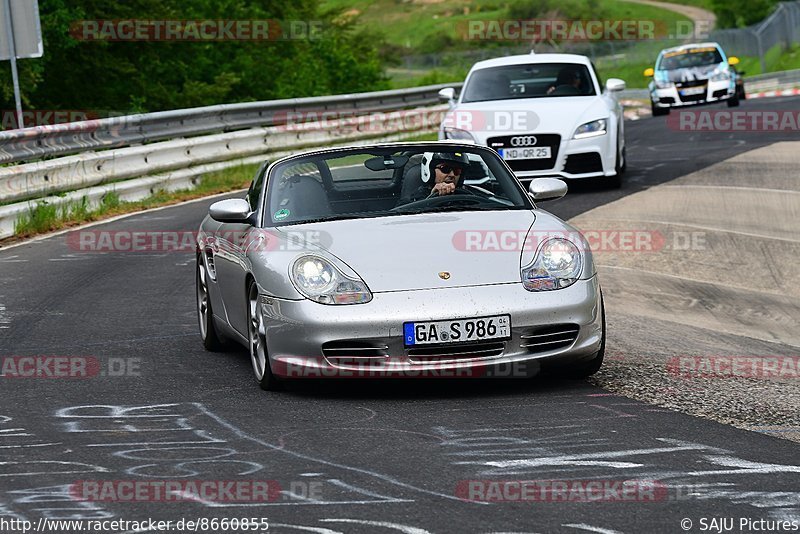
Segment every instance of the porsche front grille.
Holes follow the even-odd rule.
[[[560,324],[531,329],[521,336],[521,347],[526,349],[531,352],[543,352],[567,347],[576,341],[579,330],[578,325],[572,324]]]
[[[410,362],[415,363],[426,363],[443,362],[453,360],[464,360],[490,358],[501,355],[505,349],[505,342],[499,342],[474,343],[458,345],[448,345],[432,347],[417,347],[408,349],[408,357]]]
[[[324,343],[322,346],[322,351],[325,358],[332,364],[342,365],[353,364],[360,364],[372,362],[376,363],[384,361],[388,358],[388,346],[378,342],[374,343],[360,340],[341,340]]]

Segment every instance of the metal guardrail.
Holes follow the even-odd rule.
[[[322,146],[353,145],[378,141],[394,141],[408,136],[435,132],[448,106],[442,105],[408,110],[404,114],[405,121],[399,121],[390,113],[364,121],[356,117],[327,121],[323,129],[314,123],[255,128],[183,139],[173,139],[145,145],[89,152],[54,159],[0,168],[0,201],[23,201],[0,206],[0,239],[14,235],[16,222],[43,203],[53,206],[64,206],[77,202],[85,202],[90,209],[101,203],[104,196],[112,192],[121,200],[139,200],[162,190],[191,189],[202,175],[240,165],[256,163],[309,147]]]
[[[800,1],[795,0],[791,2],[781,2],[767,18],[760,22],[744,28],[724,29],[711,32],[709,40],[715,41],[721,44],[725,50],[736,55],[759,57],[762,71],[766,71],[766,55],[769,50],[778,45],[786,48],[793,43],[800,43]]]
[[[438,101],[438,91],[444,87],[462,88],[461,82],[402,90],[337,96],[227,105],[163,112],[0,132],[0,161],[11,162],[53,156],[64,156],[0,168],[0,202],[18,202],[0,207],[0,239],[14,234],[14,222],[42,202],[60,206],[84,197],[93,205],[111,190],[125,200],[135,200],[159,190],[191,187],[202,174],[313,146],[359,143],[379,139],[383,140],[436,131],[447,105],[429,106]],[[800,84],[800,70],[747,77],[747,84],[758,83],[769,89]],[[620,98],[647,98],[647,90],[633,89],[621,92]],[[403,119],[399,121],[393,112],[402,111]],[[332,113],[334,121],[324,117],[325,112]],[[323,122],[322,126],[314,123],[314,116]],[[367,115],[367,121],[359,120],[360,115]]]
[[[170,139],[284,124],[294,111],[305,113],[333,111],[359,114],[424,106],[438,103],[438,91],[444,87],[460,86],[462,84],[444,84],[414,88],[354,94],[220,105],[109,118],[13,130],[0,132],[0,163],[36,160],[48,156],[62,156],[90,150],[116,148]]]

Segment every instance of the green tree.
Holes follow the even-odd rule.
[[[717,17],[717,27],[722,28],[739,28],[760,22],[770,14],[779,0],[712,0],[712,8]]]
[[[382,40],[346,24],[335,23],[330,16],[318,14],[317,0],[191,0],[39,0],[45,53],[43,58],[19,61],[25,108],[32,109],[69,109],[121,113],[161,110],[226,103],[365,91],[387,88],[387,83],[378,54]],[[322,29],[310,38],[258,41],[109,41],[80,39],[71,31],[80,20],[123,20],[128,19],[165,20],[279,20],[285,29],[288,21],[297,21]],[[10,71],[0,72],[0,94],[5,110],[13,107]]]

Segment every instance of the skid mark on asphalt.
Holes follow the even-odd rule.
[[[684,498],[752,505],[774,515],[789,516],[800,504],[800,491],[749,491],[747,475],[782,474],[784,487],[800,470],[797,465],[748,461],[731,451],[702,443],[662,437],[633,447],[612,427],[631,424],[630,413],[619,411],[617,397],[593,396],[594,405],[572,406],[585,416],[576,420],[596,420],[597,406],[617,411],[604,430],[592,431],[578,425],[560,425],[547,428],[534,425],[477,426],[473,429],[444,426],[419,427],[413,434],[434,439],[425,450],[434,487],[421,487],[361,464],[355,466],[298,451],[250,435],[200,403],[176,403],[126,406],[116,405],[80,405],[57,409],[52,420],[69,441],[71,451],[27,448],[24,459],[0,463],[0,474],[17,487],[0,498],[0,504],[16,515],[79,518],[114,517],[114,503],[66,501],[75,478],[108,477],[112,471],[115,477],[136,480],[180,480],[273,478],[277,471],[283,479],[292,480],[272,502],[213,502],[182,489],[172,494],[187,506],[236,510],[262,507],[309,506],[323,510],[334,505],[369,506],[416,503],[421,496],[435,497],[437,502],[455,502],[463,506],[499,506],[494,502],[466,499],[456,490],[464,480],[520,476],[525,480],[552,479],[614,480],[623,472],[625,479],[656,480],[678,491],[689,487],[695,491],[682,494]],[[33,446],[43,444],[32,431],[5,415],[0,418],[0,442]],[[356,432],[367,440],[371,431],[392,432],[392,428],[328,428],[332,439],[339,439],[337,432]],[[399,462],[406,460],[404,454],[418,454],[418,446],[399,443],[393,453]],[[378,528],[378,523],[391,524],[376,518],[353,519],[351,524]],[[296,482],[305,479],[323,489],[319,494],[304,491]],[[319,525],[289,525],[281,528],[311,531]],[[43,510],[42,499],[58,502]],[[34,486],[43,476],[51,486]],[[422,527],[390,523],[410,530]],[[65,506],[75,506],[79,509],[67,512]],[[149,505],[140,502],[140,512]],[[325,469],[309,470],[314,465]]]
[[[562,526],[585,531],[594,532],[601,534],[624,534],[620,531],[614,530],[597,527],[585,524],[563,524]]]

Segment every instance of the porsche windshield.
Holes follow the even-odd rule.
[[[486,68],[474,71],[470,76],[465,87],[462,102],[466,103],[499,100],[528,98],[574,96],[591,96],[596,94],[594,84],[588,68],[584,65],[571,63],[543,63],[541,64],[525,64]]]
[[[708,47],[706,48],[690,49],[674,52],[669,52],[664,54],[661,59],[658,66],[658,70],[674,70],[684,68],[691,68],[718,64],[723,62],[722,55],[716,47]]]
[[[528,209],[532,206],[516,178],[505,168],[495,153],[487,149],[464,151],[450,146],[422,145],[418,147],[395,147],[343,150],[290,159],[274,167],[269,175],[265,222],[270,226],[351,218],[361,218],[450,211],[486,211]]]

